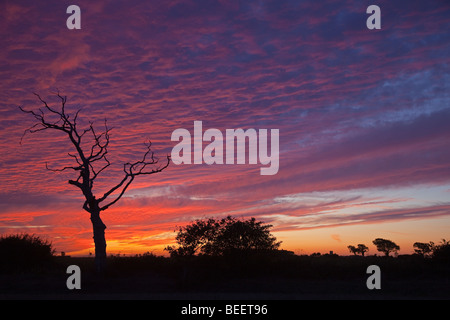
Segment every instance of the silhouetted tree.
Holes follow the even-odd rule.
[[[354,253],[352,254],[356,255],[358,254],[358,250],[355,246],[351,245],[347,246],[347,247],[351,253]]]
[[[350,249],[348,250],[355,255],[360,254],[363,256],[364,256],[365,252],[366,252],[370,249],[368,247],[363,244],[358,244],[357,247],[353,246],[354,245],[350,245],[346,248]]]
[[[434,247],[434,243],[430,241],[431,242],[427,243],[416,242],[413,244],[414,250],[416,253],[424,257],[428,255],[432,252]]]
[[[384,253],[386,255],[384,256],[389,256],[389,253],[392,252],[396,253],[400,248],[399,246],[390,240],[379,238],[378,238],[374,240],[373,243],[377,248],[377,250]]]
[[[176,240],[179,246],[177,248],[169,246],[165,248],[170,252],[171,256],[188,256],[196,254],[213,255],[222,255],[226,253],[241,250],[276,250],[282,242],[276,242],[276,238],[272,236],[269,230],[272,226],[270,225],[263,225],[262,222],[258,222],[253,218],[246,220],[239,220],[230,216],[220,220],[211,219],[197,220],[193,223],[179,228]]]
[[[160,172],[169,166],[170,160],[169,155],[165,164],[157,167],[150,168],[151,165],[157,164],[158,160],[151,149],[151,142],[146,143],[146,151],[140,161],[128,162],[123,165],[123,176],[120,181],[99,197],[95,197],[93,189],[95,179],[111,164],[107,158],[110,135],[110,129],[105,118],[103,131],[99,132],[95,130],[92,121],[87,128],[83,129],[78,128],[79,109],[73,117],[67,113],[65,109],[67,98],[61,96],[58,91],[57,95],[61,102],[61,106],[59,110],[49,106],[38,94],[34,93],[44,106],[36,111],[28,111],[19,106],[20,110],[33,116],[38,122],[24,132],[23,138],[27,132],[32,133],[47,130],[59,131],[65,134],[74,148],[74,152],[67,155],[73,159],[74,164],[60,169],[51,169],[46,165],[47,169],[56,172],[72,170],[79,174],[75,180],[68,180],[69,184],[73,185],[80,189],[85,199],[82,207],[90,214],[90,219],[92,223],[95,247],[95,263],[98,271],[103,271],[106,263],[106,253],[105,226],[100,217],[100,213],[119,201],[127,189],[136,177],[140,175],[148,175]],[[90,137],[88,144],[84,141]]]
[[[358,249],[359,253],[363,256],[365,255],[365,251],[366,253],[369,249],[368,247],[363,244],[358,244]]]

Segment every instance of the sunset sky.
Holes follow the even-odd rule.
[[[46,170],[74,164],[67,153],[74,152],[66,136],[58,132],[46,131],[26,135],[20,145],[22,133],[36,122],[18,109],[36,110],[43,106],[32,92],[38,93],[54,108],[60,107],[55,91],[67,96],[66,112],[73,114],[80,108],[79,121],[84,128],[91,121],[101,131],[105,117],[112,128],[109,156],[112,166],[102,173],[93,190],[100,196],[122,178],[123,163],[140,160],[144,152],[146,138],[152,139],[154,153],[163,159],[177,143],[170,140],[173,130],[184,128],[193,133],[194,121],[203,121],[203,129],[280,129],[279,172],[274,175],[260,175],[261,164],[227,165],[172,164],[160,174],[137,177],[121,201],[102,213],[109,253],[131,254],[149,252],[164,254],[163,248],[173,243],[176,228],[199,218],[252,217],[273,225],[272,232],[282,243],[281,248],[300,254],[332,251],[349,255],[348,245],[367,244],[370,254],[378,253],[371,241],[379,237],[396,241],[404,255],[413,252],[413,243],[450,239],[450,2],[445,0],[275,1],[194,0],[140,1],[56,1],[6,0],[0,2],[0,234],[30,233],[49,238],[58,254],[84,255],[94,251],[90,215],[82,209],[83,197],[79,189],[67,183],[68,179],[77,179],[73,172],[54,173]],[[68,30],[66,8],[72,4],[81,7],[81,30]],[[381,30],[368,30],[366,8],[372,4],[381,7]]]

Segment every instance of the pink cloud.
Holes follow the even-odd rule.
[[[448,5],[436,3],[383,4],[383,31],[370,34],[364,27],[364,5],[350,2],[293,2],[227,3],[187,2],[94,4],[82,1],[83,19],[81,32],[65,30],[65,5],[56,1],[35,6],[4,2],[0,22],[4,49],[0,54],[1,101],[0,144],[2,155],[0,170],[2,204],[0,217],[6,226],[16,222],[29,227],[34,216],[43,225],[53,225],[51,233],[61,233],[61,244],[68,245],[67,232],[74,232],[81,237],[80,243],[69,247],[74,251],[91,241],[89,221],[78,202],[81,195],[67,183],[71,173],[53,174],[45,169],[46,162],[54,169],[70,163],[70,145],[62,136],[47,132],[26,136],[23,145],[18,144],[23,131],[34,123],[17,106],[35,110],[41,106],[32,94],[37,91],[57,107],[58,101],[51,93],[57,89],[68,98],[68,109],[72,114],[81,107],[80,126],[87,125],[89,120],[99,127],[106,117],[111,128],[111,167],[97,183],[95,191],[100,194],[121,179],[123,162],[139,159],[145,150],[143,143],[149,137],[158,156],[164,158],[173,146],[169,136],[177,127],[191,130],[194,120],[203,120],[206,128],[280,128],[281,149],[279,173],[271,178],[259,176],[259,166],[179,166],[171,165],[163,174],[136,180],[123,200],[104,217],[113,225],[134,225],[130,230],[108,228],[116,240],[154,225],[148,244],[175,223],[185,223],[194,217],[232,214],[276,216],[293,209],[274,202],[275,198],[297,193],[425,184],[447,184],[450,177],[448,143],[448,35],[445,31],[448,24]],[[392,216],[380,214],[363,218],[375,222]],[[301,215],[314,209],[297,207],[295,213]],[[431,216],[420,206],[416,215]],[[407,218],[407,212],[398,211],[398,218]],[[21,194],[29,201],[20,201]]]

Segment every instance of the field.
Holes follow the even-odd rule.
[[[366,257],[329,255],[315,256],[299,256],[281,251],[268,254],[245,254],[223,257],[196,256],[188,258],[169,258],[151,255],[127,257],[109,256],[106,274],[99,275],[95,271],[93,258],[65,257],[56,257],[47,265],[25,270],[12,270],[0,274],[0,299],[105,299],[196,300],[232,299],[261,300],[328,299],[450,299],[450,282],[448,261],[438,261],[414,255],[391,257],[370,256]],[[71,274],[66,273],[68,265],[78,265],[81,271],[81,289],[68,290],[65,282]],[[381,289],[368,290],[366,283],[369,276],[366,272],[369,265],[378,265],[381,271]]]

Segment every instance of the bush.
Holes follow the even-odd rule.
[[[191,256],[197,254],[213,256],[226,255],[236,255],[251,250],[277,250],[282,242],[276,242],[276,238],[269,232],[272,225],[263,225],[262,222],[257,222],[255,218],[247,220],[240,220],[229,216],[220,220],[211,219],[197,220],[193,223],[179,229],[176,239],[179,246],[175,247],[169,246],[165,248],[170,253],[172,257],[181,256]]]
[[[443,262],[450,263],[450,242],[443,240],[443,243],[440,245],[435,246],[433,249],[433,259]]]
[[[38,236],[26,234],[15,234],[17,235],[0,236],[0,270],[5,271],[18,271],[29,270],[39,268],[44,266],[51,262],[54,254],[51,243],[38,237]]]

